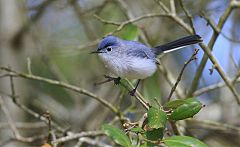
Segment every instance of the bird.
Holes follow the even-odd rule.
[[[105,76],[105,77],[111,79],[108,81],[114,80],[115,84],[118,84],[122,78],[133,79],[138,79],[135,88],[129,92],[131,96],[135,96],[134,95],[141,80],[153,75],[157,69],[157,64],[159,64],[157,59],[159,55],[177,50],[184,47],[202,42],[202,38],[198,35],[193,35],[187,36],[165,44],[154,47],[150,47],[141,42],[121,39],[121,38],[111,35],[109,35],[102,39],[98,45],[98,49],[90,53],[98,54],[105,66],[110,72],[115,77]]]

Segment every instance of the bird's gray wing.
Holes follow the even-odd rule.
[[[131,42],[129,41],[126,46],[126,52],[128,56],[138,57],[143,58],[151,59],[155,59],[155,57],[154,53],[152,53],[151,49],[146,46],[143,44],[139,42],[131,41]]]

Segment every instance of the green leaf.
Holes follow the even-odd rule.
[[[175,109],[181,105],[185,103],[185,100],[181,100],[183,99],[179,100],[176,100],[168,102],[163,106],[165,107]]]
[[[120,35],[122,39],[129,40],[133,40],[137,41],[138,39],[139,31],[140,33],[138,26],[137,26],[133,24],[130,24],[126,26],[119,34],[119,37]]]
[[[128,137],[124,132],[117,128],[116,128],[113,126],[106,124],[105,123],[102,127],[105,132],[107,136],[111,137],[116,143],[121,145],[125,147],[131,147],[131,143],[129,138]]]
[[[162,141],[169,147],[207,147],[207,145],[199,140],[195,138],[187,136],[174,136],[167,138]]]
[[[150,128],[158,129],[159,128],[164,128],[167,120],[167,116],[165,112],[158,108],[152,107],[148,110],[147,114],[148,116],[148,124]]]
[[[160,128],[158,129],[154,129],[150,131],[147,131],[145,134],[147,139],[152,141],[156,141],[163,138],[163,136],[164,128]],[[149,142],[147,142],[147,146],[149,147],[153,147],[155,145],[153,143]]]
[[[183,100],[185,101],[184,104],[181,105],[174,110],[169,117],[169,119],[174,120],[180,120],[192,117],[196,114],[201,110],[202,106],[201,102],[194,98],[191,98]]]
[[[139,127],[135,127],[129,130],[136,133],[143,133],[145,131],[141,128]]]

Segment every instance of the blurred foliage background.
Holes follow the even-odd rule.
[[[131,97],[118,86],[109,83],[94,87],[94,83],[104,80],[103,75],[108,73],[98,57],[89,53],[97,48],[97,43],[107,34],[116,30],[118,26],[105,23],[99,19],[121,23],[129,19],[133,19],[139,16],[152,13],[164,13],[163,9],[159,6],[157,0],[40,0],[0,0],[0,65],[22,72],[27,72],[27,67],[31,62],[31,71],[35,75],[57,80],[72,84],[88,90],[113,104],[126,112],[126,116],[132,120],[138,120],[145,111],[138,101]],[[42,82],[17,78],[14,78],[15,90],[18,101],[39,114],[49,111],[52,119],[64,129],[76,132],[99,129],[103,123],[111,121],[114,115],[97,101],[85,95],[80,95],[74,92]],[[210,146],[227,147],[240,146],[239,138],[240,134],[240,109],[232,94],[227,87],[220,87],[197,96],[200,101],[206,105],[194,119],[199,120],[208,120],[212,122],[183,122],[184,132],[202,140]],[[167,17],[149,17],[128,25],[113,34],[124,39],[141,41],[151,46],[159,45],[181,37],[189,35],[189,33],[173,20]],[[212,52],[229,78],[234,78],[240,71],[240,9],[235,9],[228,18],[216,41]],[[213,30],[207,21],[202,17],[203,13],[216,24],[231,0],[183,0],[184,6],[192,15],[193,23],[196,33],[203,37],[203,41],[207,44],[213,34]],[[23,136],[39,135],[48,133],[48,126],[40,120],[30,115],[15,105],[7,95],[11,95],[10,81],[8,77],[0,76],[0,94],[3,99],[2,105],[7,107],[10,115]],[[171,89],[171,85],[162,71],[158,70],[153,76],[143,81],[139,90],[150,103],[155,97],[159,102],[164,103]],[[195,45],[166,55],[161,58],[161,65],[166,69],[169,77],[175,81],[184,63],[199,46]],[[46,140],[41,139],[28,143],[15,140],[12,132],[6,120],[6,116],[1,111],[0,116],[0,146],[38,146]],[[181,92],[182,98],[186,98],[186,93],[190,88],[198,66],[204,53],[201,49],[197,55],[198,59],[188,66],[177,89]],[[212,73],[208,70],[214,67],[209,60],[204,69],[197,88],[199,89],[224,81],[214,69]],[[178,0],[174,0],[177,14],[185,23],[190,24]],[[170,7],[169,0],[161,0],[166,6]],[[235,87],[240,94],[240,88],[237,83]],[[68,146],[77,143],[71,142],[64,145]]]

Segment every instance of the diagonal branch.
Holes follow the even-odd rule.
[[[196,56],[199,50],[200,49],[195,49],[194,53],[192,55],[186,63],[185,61],[183,68],[181,70],[176,82],[172,88],[167,100],[167,101],[171,101],[170,100],[177,86],[181,80],[183,73],[188,64],[192,61],[197,59]]]
[[[6,67],[1,67],[0,70],[2,70],[8,72],[10,76],[21,77],[21,78],[30,79],[47,83],[52,85],[56,85],[76,92],[90,97],[93,98],[98,101],[105,106],[114,113],[120,115],[119,112],[120,114],[119,110],[107,101],[100,97],[86,90],[73,85],[71,85],[67,83],[59,81],[46,78],[38,76],[28,74],[24,73],[21,73],[10,69]]]
[[[231,13],[233,9],[233,5],[231,1],[221,17],[220,18],[218,23],[216,27],[217,29],[218,27],[217,31],[215,30],[208,44],[208,48],[210,51],[212,50],[215,43],[218,37],[219,33],[222,29],[226,21]],[[198,84],[202,74],[204,68],[207,62],[208,58],[208,54],[206,52],[205,53],[201,61],[199,67],[198,65],[197,71],[194,78],[188,93],[188,96],[191,96],[197,88]],[[205,48],[204,51],[205,51],[206,51],[206,46],[203,43],[199,45],[203,48]],[[230,89],[232,89],[231,87]]]

